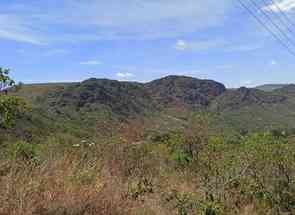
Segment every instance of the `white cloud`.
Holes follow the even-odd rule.
[[[295,8],[295,0],[282,0],[278,2],[277,0],[273,0],[273,3],[263,8],[263,9],[267,11],[271,11],[280,12],[280,10],[284,11],[285,12],[290,12],[294,10]]]
[[[35,36],[27,35],[24,34],[20,31],[14,31],[0,30],[0,38],[12,40],[20,42],[29,43],[35,45],[46,45],[42,41],[34,37]]]
[[[24,17],[21,17],[17,14],[1,14],[1,11],[0,13],[0,39],[7,39],[21,42],[25,43],[29,43],[35,45],[46,45],[46,41],[42,39],[42,38],[38,33],[37,31],[32,30],[32,27],[29,27],[30,23],[29,20],[25,20]]]
[[[120,78],[125,78],[123,79],[128,78],[134,77],[134,74],[128,72],[124,73],[119,72],[119,73],[116,74],[116,76]]]
[[[127,39],[134,39],[139,40],[165,38],[169,38],[193,32],[222,24],[227,17],[227,11],[232,7],[234,0],[160,0],[89,0],[85,1],[77,0],[53,0],[44,2],[36,1],[28,3],[13,5],[13,3],[6,3],[5,8],[0,9],[0,38],[2,38],[39,45],[56,41],[104,40]],[[73,13],[73,11],[79,11],[79,13]]]
[[[24,32],[16,30],[16,31],[7,30],[3,29],[1,29],[0,32],[0,39],[5,39],[12,40],[25,43],[29,43],[35,45],[46,45],[46,43],[41,40],[40,40],[34,36],[29,34],[25,34]]]
[[[69,50],[57,48],[55,49],[50,49],[47,47],[42,48],[40,49],[33,50],[25,49],[20,49],[16,50],[17,53],[27,57],[29,57],[29,55],[35,54],[35,55],[47,57],[54,57],[59,56],[57,57],[64,56],[70,53]]]
[[[218,40],[198,41],[192,41],[178,40],[174,46],[175,49],[179,51],[200,51],[215,50],[225,52],[246,52],[256,50],[262,48],[264,44],[263,43],[243,44],[239,44],[235,45],[229,44],[229,43],[222,40]]]
[[[190,47],[188,43],[182,40],[178,40],[176,43],[175,48],[178,50],[185,50],[189,48]]]
[[[159,68],[140,66],[136,66],[132,65],[134,66],[129,66],[117,67],[117,66],[113,69],[124,71],[129,71],[125,73],[117,73],[116,76],[120,78],[119,79],[123,80],[130,79],[134,81],[141,82],[148,82],[154,80],[156,76],[158,78],[167,76],[171,75],[186,76],[198,78],[203,79],[207,79],[209,76],[209,72],[208,74],[209,69],[193,68],[182,68],[177,69],[172,67],[170,68]],[[136,75],[138,71],[141,71],[140,77]]]
[[[251,80],[247,80],[242,82],[242,86],[248,87],[252,87],[255,86],[255,82]]]
[[[252,44],[248,44],[234,45],[226,47],[225,50],[227,52],[245,52],[254,51],[262,48],[265,45],[262,43],[254,43]]]
[[[207,76],[208,75],[204,73],[200,70],[189,70],[187,71],[174,71],[170,73],[169,71],[166,75],[167,75],[167,76],[171,74],[175,75],[184,76],[188,76],[195,77],[197,76],[201,78],[202,77]]]
[[[103,63],[101,61],[95,60],[90,60],[88,61],[80,62],[81,65],[100,65]]]
[[[178,40],[175,45],[175,49],[179,50],[180,51],[202,51],[214,48],[217,48],[225,45],[225,42],[220,40],[202,41],[196,42],[198,41],[190,41]]]

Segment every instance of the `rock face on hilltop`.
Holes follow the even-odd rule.
[[[165,106],[170,105],[181,104],[196,108],[208,106],[212,100],[226,91],[225,85],[214,81],[208,80],[202,80],[194,78],[182,76],[169,76],[164,78],[150,82],[151,83],[146,84],[146,87],[149,92],[159,103],[163,103]]]
[[[256,105],[274,104],[283,102],[287,99],[286,98],[285,96],[274,93],[265,92],[257,89],[251,89],[244,87],[242,87],[236,90],[230,90],[226,91],[223,95],[219,96],[211,105],[211,109],[215,111],[232,110],[247,106]]]
[[[145,88],[143,84],[128,82],[121,82],[112,80],[102,79],[90,79],[69,87],[61,91],[58,91],[51,95],[52,99],[51,106],[58,106],[59,108],[66,107],[72,107],[72,109],[86,111],[91,112],[104,110],[108,110],[119,115],[127,116],[133,114],[142,114],[146,110],[155,110],[157,107],[152,98],[145,90]]]
[[[152,112],[169,106],[180,105],[195,109],[207,107],[212,100],[226,91],[225,85],[209,80],[203,80],[181,76],[169,76],[167,77],[144,84],[132,82],[125,82],[103,79],[90,79],[55,92],[50,94],[48,100],[50,106],[59,110],[64,109],[70,109],[76,111],[93,112],[103,110],[107,110],[116,114],[124,116],[131,116],[137,114],[142,114],[146,112]]]

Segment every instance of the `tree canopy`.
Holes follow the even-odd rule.
[[[14,123],[17,118],[18,117],[22,115],[29,110],[29,108],[25,101],[21,98],[15,96],[11,96],[7,95],[7,89],[15,85],[15,81],[9,76],[10,69],[5,69],[0,67],[0,90],[1,92],[6,91],[6,93],[4,94],[0,94],[0,127],[3,128],[10,128]]]

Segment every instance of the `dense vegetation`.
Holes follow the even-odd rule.
[[[16,90],[12,88],[4,88],[9,93],[0,95],[0,101],[16,100],[20,103],[5,102],[5,109],[0,109],[0,115],[2,120],[0,144],[0,215],[31,215],[130,214],[177,214],[181,215],[194,214],[214,215],[233,214],[252,215],[278,214],[295,214],[295,132],[291,123],[282,124],[279,118],[291,114],[294,109],[292,97],[294,91],[292,85],[270,92],[242,88],[235,91],[225,89],[223,85],[216,82],[185,77],[172,76],[146,84],[91,79],[80,83],[44,85],[25,85]],[[286,113],[277,113],[278,108],[283,108]],[[258,115],[263,121],[256,126]]]
[[[0,174],[0,188],[1,192],[0,203],[0,214],[284,214],[295,214],[295,191],[294,187],[295,171],[295,149],[292,137],[280,132],[266,133],[256,133],[229,138],[214,134],[204,117],[194,116],[195,120],[183,131],[175,130],[163,134],[151,133],[135,121],[126,126],[119,129],[116,135],[95,137],[82,139],[63,134],[52,134],[41,144],[31,143],[22,141],[2,143],[1,149]]]

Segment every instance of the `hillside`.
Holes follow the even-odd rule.
[[[109,111],[120,116],[127,117],[131,115],[144,114],[145,111],[153,111],[157,109],[157,105],[154,102],[151,96],[145,89],[144,85],[139,83],[124,82],[102,79],[90,79],[66,88],[53,91],[48,94],[47,101],[50,107],[62,112],[71,109],[78,112],[90,112]]]
[[[293,97],[290,96],[292,91],[290,88],[286,89],[276,90],[269,92],[256,89],[249,89],[244,87],[236,90],[229,90],[214,101],[210,107],[211,112],[218,113],[219,119],[219,126],[225,128],[232,128],[236,130],[247,130],[251,131],[264,130],[269,130],[277,128],[294,128],[295,126],[294,119],[295,121],[295,105]]]
[[[286,85],[285,87],[268,92],[256,89],[251,89],[243,87],[238,89],[226,89],[223,84],[210,80],[204,80],[182,76],[168,76],[145,84],[133,82],[122,82],[113,80],[101,79],[89,79],[79,83],[74,83],[31,85],[26,85],[17,94],[27,98],[34,104],[32,105],[39,108],[34,111],[45,116],[41,121],[51,122],[48,119],[58,122],[62,119],[62,123],[68,122],[79,130],[79,122],[83,122],[86,128],[93,127],[97,122],[107,120],[114,120],[125,121],[134,118],[144,118],[152,121],[155,127],[172,127],[183,126],[189,118],[191,113],[202,111],[207,111],[212,113],[216,116],[218,120],[216,124],[219,127],[232,130],[248,130],[267,129],[288,127],[295,128],[295,85]]]
[[[15,95],[23,97],[27,99],[32,103],[36,103],[36,99],[39,99],[48,94],[49,92],[60,89],[63,89],[76,83],[40,83],[38,84],[24,84],[22,85],[20,90],[16,92],[13,91],[13,89],[10,93],[11,95]]]
[[[265,85],[261,85],[254,88],[257,89],[264,91],[269,92],[270,92],[274,90],[276,90],[284,87],[288,84],[263,84]]]
[[[287,97],[291,97],[295,95],[295,84],[288,84],[290,85],[285,85],[284,87],[274,90],[275,93],[287,96]]]
[[[248,106],[246,107],[248,107],[252,105],[265,106],[265,105],[278,104],[282,103],[288,99],[282,94],[268,93],[264,91],[256,89],[251,89],[243,87],[242,87],[236,90],[228,90],[220,96],[214,100],[213,105],[212,103],[211,108],[215,111],[220,112],[218,111],[234,110]]]
[[[289,84],[265,84],[255,87],[255,89],[262,90],[262,91],[271,92],[271,91],[279,89],[284,87],[288,85]]]
[[[131,82],[121,82],[113,80],[101,79],[90,79],[77,84],[72,85],[66,88],[59,88],[52,91],[47,94],[46,103],[53,109],[58,112],[64,112],[70,110],[78,112],[94,112],[107,111],[122,117],[132,117],[143,114],[162,110],[168,107],[182,106],[196,110],[207,107],[213,99],[225,91],[224,85],[210,80],[203,80],[187,77],[169,76],[162,79],[156,80],[146,84]]]

